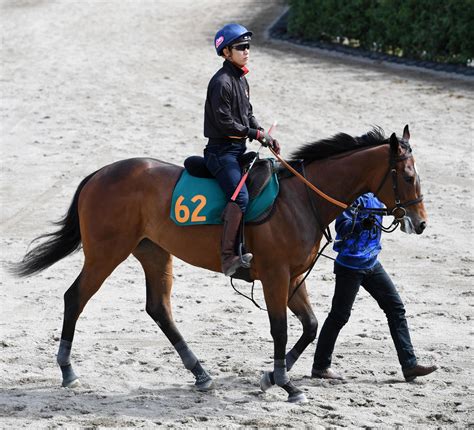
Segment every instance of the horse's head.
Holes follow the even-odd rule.
[[[394,132],[389,139],[390,147],[390,168],[377,193],[379,197],[386,205],[389,211],[395,218],[401,222],[401,230],[407,233],[412,233],[421,234],[426,227],[427,221],[427,216],[422,199],[420,184],[420,179],[416,167],[415,162],[409,142],[410,136],[408,125],[406,125],[403,131],[403,136],[400,140]]]

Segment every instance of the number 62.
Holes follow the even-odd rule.
[[[176,220],[180,223],[186,223],[191,215],[191,222],[205,222],[207,217],[203,215],[199,215],[200,212],[206,204],[207,201],[205,196],[201,195],[196,195],[191,198],[191,202],[195,203],[199,202],[196,208],[191,212],[188,206],[182,203],[186,199],[181,194],[176,201],[174,212]]]

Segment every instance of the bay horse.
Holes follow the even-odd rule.
[[[41,271],[82,247],[85,256],[81,272],[64,295],[64,318],[57,360],[62,372],[62,386],[71,387],[79,383],[70,361],[71,349],[77,320],[90,298],[95,294],[112,271],[131,254],[140,262],[146,276],[146,311],[158,325],[179,354],[185,367],[193,373],[197,389],[205,391],[213,387],[212,378],[186,343],[174,322],[170,300],[172,285],[172,257],[176,256],[187,263],[216,272],[221,272],[220,253],[221,225],[177,226],[170,218],[172,191],[183,170],[180,166],[149,158],[135,158],[116,162],[102,168],[83,179],[76,191],[67,213],[58,224],[58,231],[37,237],[47,239],[28,252],[21,261],[14,264],[12,270],[17,276],[27,276]],[[254,256],[251,269],[252,278],[262,283],[274,344],[274,364],[271,381],[288,392],[288,401],[305,402],[305,396],[290,380],[288,372],[305,349],[316,337],[318,323],[311,306],[305,283],[292,294],[317,254],[324,229],[344,210],[311,191],[296,176],[280,180],[280,190],[271,218],[259,225],[248,225],[245,230],[245,244]],[[374,192],[386,206],[388,211],[401,221],[402,231],[421,234],[426,226],[426,214],[422,199],[419,179],[409,141],[409,131],[406,125],[401,139],[394,134],[387,139],[380,128],[375,128],[362,137],[352,137],[343,133],[302,147],[293,154],[293,159],[302,159],[307,181],[347,206],[363,193]],[[303,334],[287,354],[287,306],[302,322]]]

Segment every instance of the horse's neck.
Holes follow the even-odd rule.
[[[361,195],[370,191],[375,192],[377,187],[381,182],[388,169],[389,150],[388,144],[350,153],[345,156],[316,161],[310,164],[307,169],[308,179],[325,193],[330,196],[348,205]],[[322,224],[327,227],[344,209],[320,198],[319,197],[318,207]]]

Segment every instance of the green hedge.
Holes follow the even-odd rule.
[[[302,0],[289,0],[291,6],[288,27],[288,34],[310,40],[319,40],[343,43],[361,48],[415,59],[468,65],[472,63],[474,55],[474,0]]]

